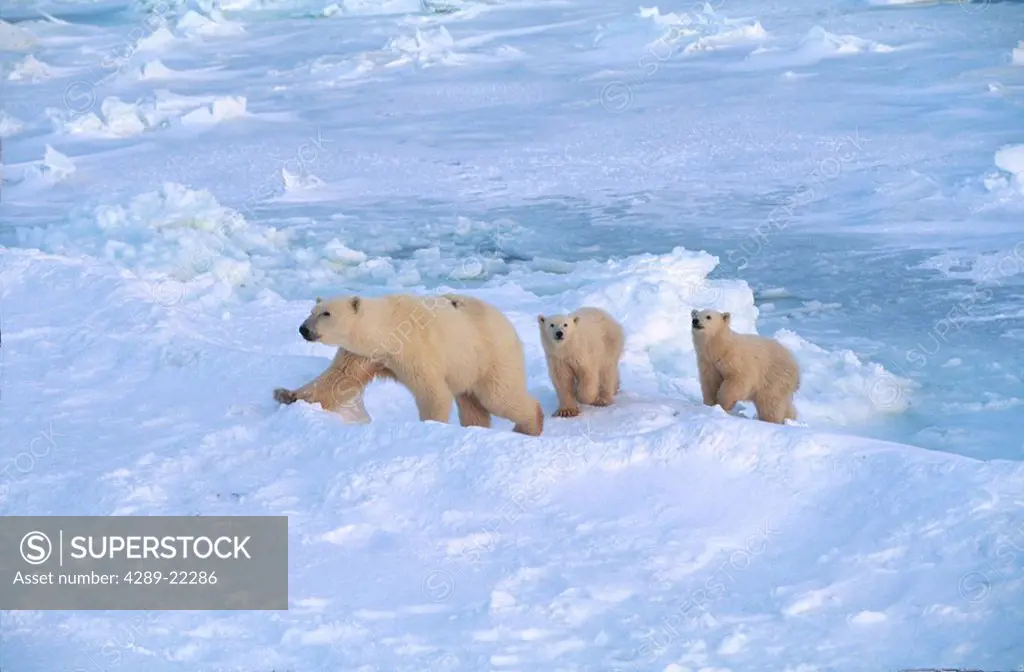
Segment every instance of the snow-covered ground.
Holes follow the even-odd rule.
[[[286,612],[5,612],[0,621],[0,666],[5,672],[100,671],[596,670],[844,672],[931,666],[1024,670],[1024,125],[1024,5],[1008,2],[680,2],[649,7],[616,0],[233,0],[221,2],[24,0],[3,4],[0,38],[4,180],[0,205],[0,501],[6,515],[289,515],[290,609]],[[531,389],[549,413],[556,407],[538,339],[536,315],[598,304],[619,317],[628,331],[621,397],[576,419],[548,419],[541,437],[515,435],[504,420],[490,430],[418,422],[411,396],[393,384],[376,383],[366,392],[371,424],[353,425],[310,405],[277,406],[272,388],[299,386],[322,371],[333,352],[301,340],[296,330],[316,295],[438,290],[473,292],[506,310],[526,344]],[[776,336],[793,349],[804,371],[796,425],[779,427],[702,406],[687,318],[693,307],[730,310],[739,329]]]

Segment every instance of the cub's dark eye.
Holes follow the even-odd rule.
[[[326,312],[321,313],[321,317],[330,317],[330,312]]]
[[[706,316],[705,320],[709,321],[711,320],[711,316]]]

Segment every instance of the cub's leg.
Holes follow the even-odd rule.
[[[717,398],[718,404],[727,412],[731,412],[737,403],[747,399],[750,395],[750,388],[746,381],[741,378],[726,378],[718,391]]]
[[[757,411],[758,418],[763,421],[778,424],[784,424],[785,419],[790,407],[789,399],[784,398],[780,399],[766,393],[755,395],[754,403]]]
[[[597,398],[592,404],[596,406],[606,406],[614,402],[614,396],[619,392],[619,380],[618,363],[614,362],[603,366],[599,373],[599,389]]]
[[[700,383],[703,399],[703,403],[708,406],[714,406],[718,401],[718,396],[719,390],[722,385],[723,379],[721,375],[715,367],[710,365],[702,365],[698,363]]]
[[[558,398],[559,408],[554,412],[553,417],[574,417],[579,415],[580,410],[576,400],[575,390],[576,386],[576,377],[571,367],[562,360],[549,358],[548,363],[550,377]]]
[[[577,368],[578,380],[578,391],[577,398],[580,403],[589,405],[593,405],[597,399],[599,391],[598,375],[596,371],[583,367]]]

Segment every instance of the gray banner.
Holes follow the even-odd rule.
[[[288,610],[288,518],[284,516],[118,516],[38,516],[24,517],[0,516],[0,610]]]

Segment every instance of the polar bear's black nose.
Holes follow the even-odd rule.
[[[555,339],[560,341],[563,337],[563,331],[559,330],[555,332]]]
[[[695,328],[700,328],[700,323],[698,318],[693,318],[692,323],[692,327]]]
[[[299,332],[302,337],[307,340],[310,340],[310,332],[306,325],[302,324],[299,328]]]

